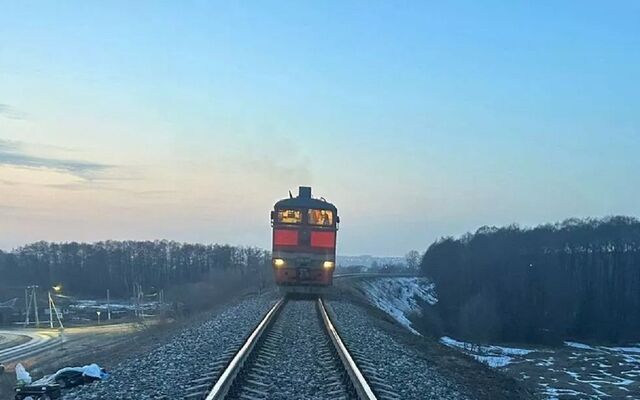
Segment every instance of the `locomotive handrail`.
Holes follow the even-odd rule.
[[[318,298],[318,306],[326,329],[349,376],[360,399],[367,400],[375,400],[377,399],[371,388],[346,348],[331,321],[325,308],[322,298]]]
[[[256,344],[270,323],[277,314],[278,311],[284,303],[285,299],[281,297],[262,320],[230,362],[206,397],[205,400],[214,400],[223,399],[226,395],[231,387],[236,376],[240,370]]]

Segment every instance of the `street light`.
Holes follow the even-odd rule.
[[[101,311],[96,311],[98,320],[98,326],[100,323],[100,319]]]
[[[50,291],[48,291],[49,314],[50,324],[50,328],[53,329],[53,310],[55,307],[52,296]],[[53,291],[54,290],[55,294],[60,294],[60,293],[62,289],[62,284],[59,283],[59,284],[52,286]],[[57,309],[55,309],[59,321],[60,321],[60,317],[59,317]]]

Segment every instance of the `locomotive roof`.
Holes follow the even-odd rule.
[[[323,200],[311,198],[312,199],[300,198],[296,197],[294,198],[284,199],[279,201],[275,204],[275,208],[309,208],[330,210],[337,211],[337,208],[333,204]]]
[[[337,213],[337,208],[332,204],[322,199],[312,198],[311,195],[311,187],[299,187],[299,196],[280,200],[275,203],[274,208],[309,208],[331,210]]]

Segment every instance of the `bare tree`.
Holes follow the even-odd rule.
[[[419,268],[421,262],[422,256],[417,250],[411,250],[405,255],[405,259],[406,263],[408,269],[415,270]]]

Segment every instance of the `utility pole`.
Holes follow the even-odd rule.
[[[53,314],[52,303],[52,299],[50,291],[48,291],[48,298],[49,314],[50,324],[50,328],[53,329]]]
[[[107,294],[107,318],[109,322],[111,319],[110,301],[110,291],[108,288],[106,292]]]
[[[139,312],[139,316],[142,320],[144,318],[144,314],[142,304],[143,306],[144,296],[144,295],[141,284],[139,284],[138,287],[138,296],[139,300],[138,301]]]
[[[55,314],[57,319],[61,330],[64,330],[64,328],[61,317],[61,312],[59,312],[51,295],[49,291],[49,306],[50,312],[56,313]],[[53,323],[52,321],[51,326],[53,329]],[[51,319],[53,318],[53,314],[50,315],[52,315]]]
[[[30,313],[31,305],[33,304],[34,315],[36,327],[40,328],[39,327],[40,323],[39,318],[37,300],[37,291],[38,285],[32,285],[25,288],[25,322],[24,324],[26,328],[30,323]]]
[[[30,302],[29,291],[28,287],[25,287],[25,327],[28,327],[30,321],[29,320]]]
[[[36,328],[40,328],[40,325],[37,302],[37,290],[38,286],[32,286],[32,290],[33,300],[35,319],[36,323]]]
[[[134,313],[137,318],[139,316],[138,303],[139,298],[138,295],[138,287],[137,283],[134,283],[133,290],[134,288]]]
[[[135,282],[134,287],[134,304],[135,316],[141,318],[142,318],[143,314],[142,307],[142,303],[144,296],[141,285]]]

